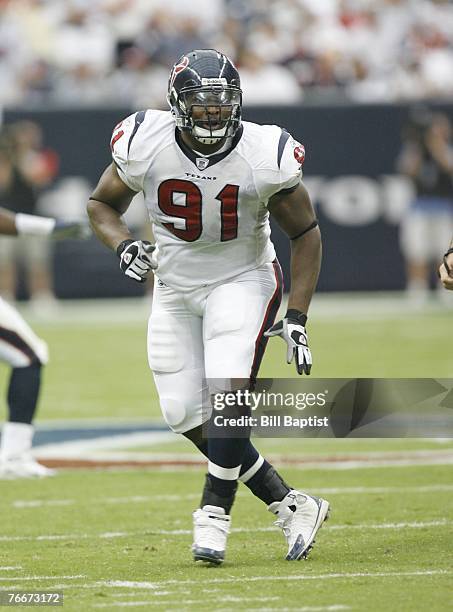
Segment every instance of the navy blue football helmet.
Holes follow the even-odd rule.
[[[189,132],[197,140],[203,144],[214,144],[225,138],[234,136],[241,123],[241,115],[242,93],[239,74],[234,65],[228,57],[213,49],[202,49],[192,51],[180,58],[173,67],[170,75],[167,99],[179,130]]]

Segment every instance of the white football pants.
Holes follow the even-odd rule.
[[[174,432],[183,433],[200,425],[210,416],[206,414],[210,393],[206,379],[255,379],[267,342],[263,334],[274,322],[281,301],[283,286],[280,265],[275,261],[217,284],[201,287],[189,293],[179,293],[168,287],[159,280],[155,279],[152,311],[148,327],[148,358],[160,399],[161,410],[166,421]]]
[[[33,363],[37,361],[43,364],[47,363],[48,359],[48,351],[46,343],[37,336],[14,308],[0,297],[0,361],[5,362],[14,368],[28,367]]]

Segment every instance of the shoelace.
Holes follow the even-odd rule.
[[[274,523],[274,525],[282,529],[283,533],[287,539],[288,538],[289,538],[291,531],[289,526],[287,526],[287,523],[291,521],[292,517],[293,516],[288,516],[287,518],[283,519],[277,519]]]
[[[296,509],[293,513],[289,508],[285,508],[284,511],[286,510],[289,513],[278,519],[273,524],[282,529],[284,535],[288,541],[291,535],[291,524],[295,517],[295,513],[297,509],[296,505]],[[297,502],[302,505],[304,502],[303,498],[298,497]],[[305,517],[299,517],[299,522],[302,518],[302,523]]]

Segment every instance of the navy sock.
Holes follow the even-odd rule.
[[[276,501],[280,501],[288,494],[291,489],[270,463],[264,460],[264,462],[255,474],[248,480],[244,483],[252,492],[256,496],[268,505]]]
[[[268,505],[276,501],[281,501],[291,489],[285,482],[271,464],[263,458],[263,463],[251,477],[244,483],[252,492],[256,496]],[[240,478],[256,465],[260,459],[260,455],[250,440],[248,440],[244,450],[240,472]],[[220,494],[219,497],[230,498],[235,491],[235,487],[227,481],[221,479],[217,479],[211,475],[207,475],[210,476],[209,488],[212,493],[212,481],[214,484],[214,489]],[[208,457],[208,440],[202,437],[202,428],[201,426],[183,434],[193,442],[206,457]],[[210,504],[223,507],[220,503],[214,503]]]
[[[206,505],[221,507],[225,510],[225,514],[229,514],[233,505],[238,484],[238,480],[226,480],[218,478],[208,473],[206,476],[200,507],[202,508]]]
[[[223,507],[226,513],[230,511],[237,488],[237,483],[245,451],[250,443],[249,439],[251,430],[249,425],[231,425],[228,420],[246,416],[250,413],[248,408],[236,404],[232,406],[226,406],[222,414],[223,418],[223,424],[220,428],[216,423],[213,415],[205,427],[207,434],[207,454],[209,462],[208,473],[202,497],[202,505],[215,505]]]

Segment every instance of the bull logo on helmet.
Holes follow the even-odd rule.
[[[294,156],[298,163],[302,165],[304,161],[305,157],[305,149],[303,145],[299,145],[294,148]]]
[[[169,89],[173,88],[174,81],[177,75],[181,72],[188,66],[189,62],[189,58],[186,56],[184,56],[179,63],[174,66],[172,74],[170,80],[170,85]]]

